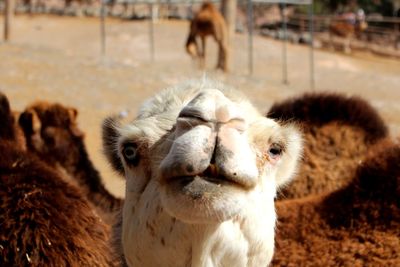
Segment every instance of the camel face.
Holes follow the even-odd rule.
[[[55,165],[60,164],[68,171],[73,172],[79,161],[81,152],[77,143],[83,142],[83,134],[77,126],[77,110],[73,108],[45,102],[36,102],[28,107],[19,117],[19,123],[24,132],[29,149],[47,160],[50,165]]]
[[[273,235],[275,221],[274,200],[277,186],[288,180],[294,172],[301,148],[301,139],[297,130],[291,126],[283,126],[259,114],[252,105],[236,91],[211,86],[204,89],[192,86],[188,88],[165,91],[145,103],[136,120],[126,126],[117,126],[115,122],[108,122],[104,129],[105,133],[106,153],[114,167],[123,166],[123,172],[127,180],[123,219],[122,241],[125,255],[129,264],[133,266],[141,262],[136,256],[148,259],[147,265],[157,266],[157,260],[146,253],[158,251],[166,257],[180,253],[189,253],[192,235],[199,237],[199,232],[210,234],[210,230],[201,230],[193,225],[213,225],[217,227],[235,222],[234,231],[259,231],[254,229],[260,227],[260,235],[254,237],[267,244],[257,251],[262,259],[258,263],[268,263],[273,251]],[[163,252],[167,246],[145,250],[162,235],[161,245],[170,242],[182,242],[182,248],[175,252]],[[229,251],[227,255],[253,254],[249,245],[249,251]],[[205,260],[204,251],[195,252],[193,247],[192,253]],[[112,156],[113,152],[121,160],[121,164]],[[222,261],[230,266],[235,260]],[[252,227],[243,226],[251,221]],[[176,261],[173,266],[181,266]],[[222,237],[227,233],[221,230]],[[144,241],[137,245],[139,239]]]
[[[146,172],[140,164],[140,160],[150,161],[151,170],[147,170],[151,180],[157,183],[157,190],[160,195],[162,206],[174,217],[183,221],[194,223],[219,222],[227,220],[244,211],[247,206],[246,200],[251,192],[264,190],[263,185],[264,180],[274,181],[279,167],[282,155],[289,144],[286,131],[275,122],[262,116],[254,117],[254,110],[249,115],[247,106],[231,100],[220,91],[215,89],[206,89],[194,94],[187,104],[183,104],[176,117],[169,121],[168,131],[157,142],[137,144],[138,140],[152,136],[138,137],[132,136],[124,140],[125,145],[123,152],[125,171],[128,177],[135,179]],[[153,159],[151,155],[158,155]]]

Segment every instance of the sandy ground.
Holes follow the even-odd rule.
[[[142,101],[164,87],[189,79],[202,77],[204,73],[198,70],[184,51],[184,45],[189,23],[180,21],[158,21],[155,26],[155,61],[151,61],[148,35],[149,23],[145,21],[123,21],[108,19],[106,28],[107,36],[106,56],[102,57],[100,51],[100,27],[98,19],[46,16],[17,16],[14,21],[14,29],[11,43],[0,43],[0,89],[7,94],[14,109],[21,110],[30,103],[38,99],[59,102],[79,108],[79,125],[86,133],[86,140],[90,155],[96,167],[100,170],[108,188],[117,195],[123,195],[124,183],[111,171],[101,152],[101,122],[108,115],[127,110],[134,114]],[[206,75],[225,82],[247,93],[261,111],[266,112],[272,103],[310,90],[309,77],[309,47],[288,44],[288,61],[289,85],[282,85],[282,44],[277,41],[258,36],[254,38],[254,72],[252,76],[248,76],[247,43],[247,35],[237,34],[234,38],[234,52],[232,72],[228,75],[213,71],[216,49],[215,45],[210,39],[207,54],[208,58]],[[350,95],[359,95],[367,99],[377,108],[389,125],[393,136],[400,135],[400,60],[382,58],[364,53],[348,55],[317,50],[315,54],[315,91],[331,91],[340,92]],[[3,28],[3,18],[0,16],[0,28]]]

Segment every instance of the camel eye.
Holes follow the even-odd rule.
[[[131,164],[135,166],[139,163],[139,158],[137,145],[134,143],[126,143],[123,147],[122,153],[127,163]]]
[[[279,158],[279,157],[282,153],[282,147],[278,144],[272,144],[268,151],[269,155],[272,159],[276,159]]]

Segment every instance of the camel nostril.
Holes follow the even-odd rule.
[[[213,153],[210,163],[211,164],[215,164],[216,163],[215,158],[215,153]]]
[[[204,171],[204,175],[210,177],[218,177],[218,169],[216,165],[214,164],[210,164],[206,170]]]
[[[186,170],[188,173],[192,173],[194,170],[194,169],[193,165],[190,164],[186,166]]]
[[[215,165],[216,163],[216,147],[218,146],[215,146],[213,151],[212,154],[213,152],[210,162],[210,164]]]

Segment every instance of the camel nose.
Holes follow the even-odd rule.
[[[191,100],[179,114],[174,134],[174,140],[169,152],[162,162],[160,168],[162,176],[166,179],[174,177],[203,174],[213,178],[218,178],[235,182],[242,185],[247,188],[255,186],[258,175],[258,170],[256,164],[256,156],[249,143],[249,138],[247,134],[248,124],[244,116],[243,110],[235,103],[228,99],[221,91],[210,89],[204,91]]]

